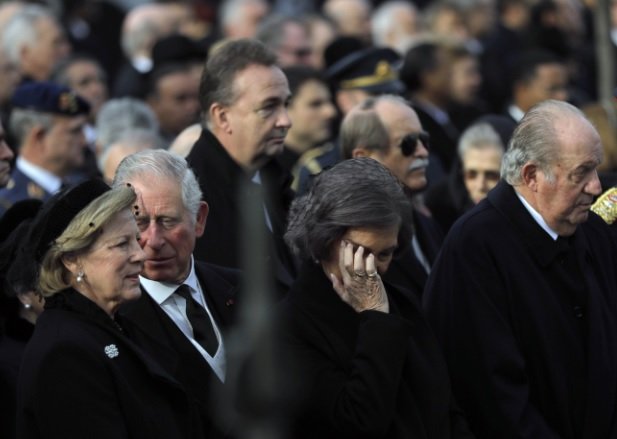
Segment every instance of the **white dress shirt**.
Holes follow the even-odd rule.
[[[192,297],[205,309],[211,320],[218,342],[218,349],[213,357],[194,339],[193,330],[186,314],[186,302],[184,298],[174,292],[181,285],[154,281],[140,276],[140,282],[146,291],[172,320],[209,364],[219,379],[223,382],[225,381],[226,366],[225,357],[225,349],[222,337],[219,329],[208,307],[200,285],[195,272],[194,262],[191,257],[191,270],[189,276],[183,283],[190,287]]]

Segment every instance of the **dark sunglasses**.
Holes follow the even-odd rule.
[[[430,135],[426,132],[420,132],[416,133],[411,133],[407,135],[401,140],[400,147],[402,152],[404,156],[408,157],[414,154],[418,145],[418,139],[422,142],[425,148],[429,149]]]

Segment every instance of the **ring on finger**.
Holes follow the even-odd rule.
[[[366,273],[364,273],[354,272],[354,277],[361,278],[362,278],[366,276]]]
[[[376,270],[375,272],[371,273],[367,273],[367,276],[370,278],[375,278],[377,275],[378,274]]]

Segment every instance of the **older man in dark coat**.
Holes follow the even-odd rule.
[[[589,209],[593,200],[601,191],[596,169],[602,159],[602,149],[598,133],[576,108],[564,102],[545,101],[528,112],[514,133],[502,170],[503,181],[479,204],[455,223],[433,268],[424,295],[425,309],[444,349],[452,378],[455,397],[467,414],[472,429],[478,438],[617,438],[617,289],[617,252],[606,225]]]
[[[146,254],[144,269],[140,278],[143,293],[140,298],[122,309],[121,313],[140,330],[133,338],[183,385],[199,413],[203,428],[208,438],[227,437],[228,426],[220,424],[214,401],[221,397],[227,369],[226,332],[234,321],[236,286],[239,282],[237,271],[197,261],[192,256],[196,238],[204,233],[209,206],[201,200],[201,193],[196,179],[183,158],[163,150],[148,150],[131,155],[122,161],[115,176],[114,185],[130,184],[139,195],[134,210],[140,233],[140,243]]]

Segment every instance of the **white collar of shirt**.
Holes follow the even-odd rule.
[[[153,66],[153,62],[151,59],[144,56],[139,56],[134,59],[133,59],[131,63],[136,70],[141,73],[147,73],[151,70]]]
[[[518,106],[511,104],[508,108],[508,112],[510,115],[517,123],[521,121],[525,114]]]
[[[526,208],[533,218],[538,224],[544,230],[550,235],[553,240],[557,240],[559,235],[552,229],[548,225],[543,218],[540,213],[535,210],[527,201],[522,195],[515,191],[518,197],[524,206]]]
[[[40,167],[29,162],[21,156],[16,159],[16,167],[24,174],[44,189],[47,193],[53,194],[61,188],[62,181],[59,177]]]
[[[140,277],[140,282],[153,299],[161,306],[177,289],[181,284],[177,284],[154,281],[141,276]],[[188,285],[191,289],[192,296],[197,297],[193,293],[196,291],[201,291],[199,285],[195,271],[194,262],[193,258],[191,256],[191,268],[189,276],[181,283]],[[202,300],[198,300],[203,306]]]

